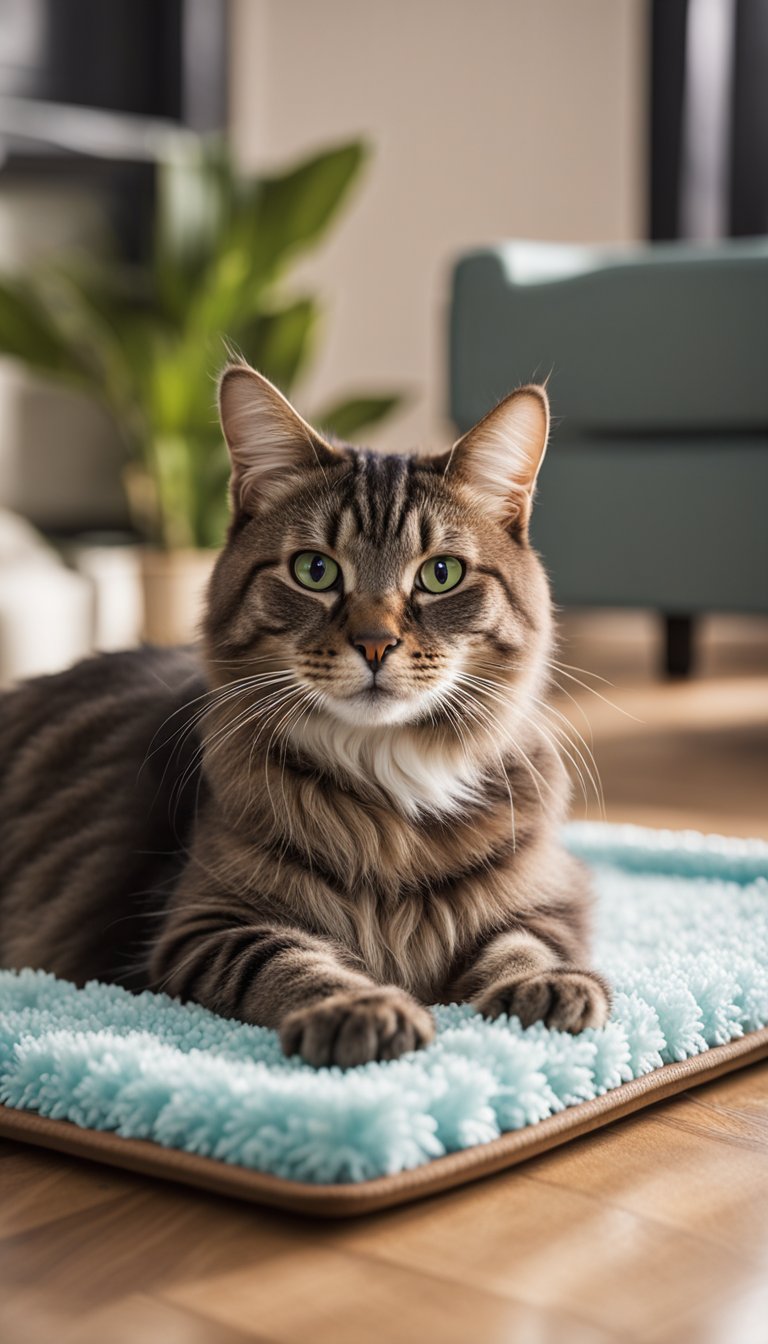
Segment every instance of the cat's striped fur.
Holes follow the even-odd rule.
[[[469,998],[492,1016],[507,1011],[574,1031],[605,1020],[609,995],[603,980],[585,967],[589,897],[584,870],[561,848],[557,834],[569,797],[566,776],[543,715],[552,637],[551,605],[543,570],[526,537],[530,500],[547,430],[546,397],[537,387],[514,393],[441,459],[382,457],[330,444],[309,427],[268,382],[237,365],[222,380],[222,418],[233,461],[234,523],[210,584],[202,664],[189,652],[151,650],[103,658],[21,688],[0,701],[2,845],[0,852],[0,962],[41,965],[80,981],[91,975],[166,990],[233,1016],[279,1028],[285,1049],[320,1065],[393,1057],[431,1038],[430,1002]],[[328,592],[306,591],[292,575],[292,557],[309,549],[334,558],[344,577]],[[424,559],[445,554],[461,558],[465,575],[455,590],[431,594],[417,587]],[[362,656],[366,640],[376,637],[387,656]]]

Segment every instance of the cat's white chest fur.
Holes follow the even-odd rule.
[[[405,816],[414,817],[426,813],[455,814],[481,796],[484,772],[480,765],[468,758],[466,751],[454,741],[424,743],[412,728],[390,725],[372,729],[343,724],[329,717],[318,717],[303,727],[300,733],[302,747],[324,766],[369,788],[373,786],[382,792],[394,808]]]

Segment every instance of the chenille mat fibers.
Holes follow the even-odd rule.
[[[566,843],[592,867],[598,896],[594,961],[614,986],[614,1006],[609,1024],[574,1037],[536,1025],[524,1030],[515,1018],[488,1022],[464,1005],[435,1008],[437,1035],[431,1047],[396,1061],[373,1063],[348,1071],[313,1068],[282,1056],[275,1032],[219,1018],[199,1006],[92,982],[81,989],[40,971],[0,972],[0,1135],[278,1207],[326,1216],[362,1213],[428,1195],[512,1165],[662,1098],[768,1055],[768,843],[577,822],[566,829]]]

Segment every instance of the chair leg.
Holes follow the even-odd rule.
[[[691,615],[665,614],[663,618],[664,624],[664,660],[663,669],[666,676],[670,678],[687,678],[692,671],[694,660],[695,621]]]

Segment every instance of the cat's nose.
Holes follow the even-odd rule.
[[[377,671],[390,651],[400,643],[396,636],[388,632],[370,633],[351,635],[351,642],[355,648],[366,660],[374,672]]]

